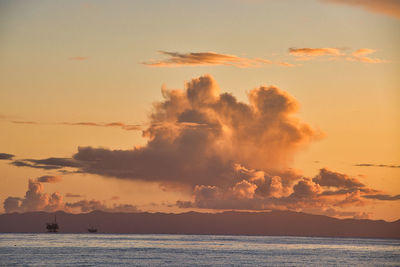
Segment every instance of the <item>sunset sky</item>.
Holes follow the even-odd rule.
[[[92,210],[169,212],[241,210],[251,211],[286,209],[341,218],[400,219],[400,0],[249,0],[43,1],[0,0],[0,212],[50,211],[87,212]]]

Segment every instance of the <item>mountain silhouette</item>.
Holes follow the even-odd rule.
[[[46,222],[57,216],[60,233],[86,233],[88,225],[95,223],[99,233],[161,234],[201,234],[224,235],[252,235],[275,236],[307,236],[330,237],[360,237],[383,238],[400,238],[400,220],[393,222],[388,222],[381,220],[339,219],[321,215],[313,215],[299,212],[285,211],[257,212],[242,212],[230,211],[219,213],[206,213],[190,212],[177,214],[169,213],[114,213],[99,211],[95,211],[88,213],[74,214],[58,211],[53,213],[43,212],[14,213],[0,214],[0,233],[37,233],[46,232]]]

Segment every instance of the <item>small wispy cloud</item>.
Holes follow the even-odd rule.
[[[74,56],[76,57],[71,57],[68,59],[75,61],[82,61],[87,60],[90,58],[86,56]]]
[[[38,122],[32,121],[21,121],[14,120],[10,121],[11,123],[18,124],[38,124]]]
[[[289,54],[290,54],[296,57],[296,60],[310,60],[316,57],[319,57],[329,55],[334,56],[338,56],[342,55],[341,50],[337,48],[333,48],[327,47],[329,48],[289,48]]]
[[[382,59],[376,58],[367,57],[366,55],[372,54],[376,52],[377,51],[372,49],[366,48],[361,48],[352,53],[351,56],[346,58],[349,61],[358,61],[368,63],[383,63],[388,61]]]
[[[131,131],[138,130],[136,131],[141,131],[143,126],[138,124],[128,124],[121,122],[100,123],[94,122],[66,122],[56,123],[58,122],[48,123],[36,121],[30,121],[8,120],[8,122],[15,124],[37,125],[61,125],[76,126],[80,126],[101,127],[111,127],[120,128],[124,130]]]
[[[71,126],[94,127],[115,128],[119,128],[123,130],[130,131],[143,131],[144,128],[149,126],[144,124],[128,124],[121,122],[113,122],[105,123],[91,122],[85,121],[87,122],[51,122],[49,123],[37,121],[14,121],[8,120],[8,122],[16,124],[37,125],[60,125]],[[151,126],[155,128],[169,127],[177,129],[178,128],[182,129],[185,128],[208,128],[207,124],[188,122],[171,122],[167,123],[152,123]],[[16,164],[22,164],[21,162]]]
[[[118,127],[123,129],[124,130],[129,130],[127,131],[134,130],[142,130],[142,125],[137,125],[127,124],[120,122],[103,123],[87,122],[78,122],[74,123],[70,122],[63,122],[60,124],[64,125],[75,126],[84,126],[103,127]]]
[[[392,168],[400,168],[400,165],[395,165],[379,164],[372,164],[366,163],[362,163],[360,164],[356,164],[353,166],[364,167],[375,167]]]
[[[268,65],[293,66],[292,64],[285,62],[277,62],[266,59],[260,58],[246,58],[228,54],[222,54],[214,52],[199,52],[183,53],[163,51],[158,52],[163,55],[170,57],[163,60],[151,60],[147,62],[143,62],[142,64],[153,67],[170,67],[193,66],[232,66],[242,68],[249,68],[260,67],[264,65]]]
[[[289,48],[289,54],[295,57],[296,60],[300,61],[304,61],[313,60],[318,58],[322,58],[326,60],[338,60],[355,61],[367,63],[384,63],[389,61],[377,58],[373,58],[366,56],[376,52],[376,50],[367,48],[362,48],[355,51],[349,54],[348,54],[343,51],[344,49],[328,47],[326,48]]]

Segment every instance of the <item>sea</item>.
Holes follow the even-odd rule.
[[[400,239],[337,238],[270,236],[234,236],[204,235],[124,234],[68,234],[56,233],[28,234],[14,234],[2,233],[0,237],[0,266],[400,266]]]

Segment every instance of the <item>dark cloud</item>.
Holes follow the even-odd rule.
[[[61,181],[62,179],[62,177],[60,176],[54,176],[46,175],[44,176],[39,177],[36,179],[38,182],[45,183],[56,183]]]
[[[58,169],[63,168],[59,166],[43,165],[36,165],[26,162],[22,160],[17,160],[10,163],[10,164],[15,166],[18,167],[26,167],[42,169],[49,170]]]
[[[391,196],[386,194],[377,194],[373,195],[363,195],[364,198],[380,200],[391,201],[396,200],[400,200],[400,195]]]
[[[344,195],[349,194],[354,192],[359,191],[363,193],[376,194],[380,191],[369,188],[362,187],[362,188],[353,187],[353,188],[344,189],[332,190],[325,190],[320,194],[326,196]]]
[[[361,164],[356,164],[353,166],[366,167],[375,167],[392,168],[400,168],[400,165],[395,165],[379,164],[373,164],[363,163]]]
[[[15,155],[6,153],[0,153],[0,160],[12,160],[13,157],[15,157]]]
[[[18,167],[28,167],[41,169],[50,170],[57,169],[61,169],[67,167],[77,168],[81,166],[81,163],[74,160],[75,159],[67,158],[60,158],[50,157],[52,158],[42,159],[29,159],[17,160],[10,163],[11,164]]]
[[[41,160],[33,159],[26,159],[25,161],[31,162],[32,163],[36,165],[45,165],[61,167],[80,167],[81,165],[80,163],[72,159],[68,158],[62,158],[50,157],[52,158],[40,159]]]
[[[152,60],[148,62],[143,62],[144,65],[155,67],[174,67],[185,66],[216,65],[234,66],[237,67],[242,68],[259,67],[263,65],[268,65],[272,64],[284,66],[294,66],[286,62],[274,62],[266,59],[258,58],[250,59],[227,54],[223,54],[212,52],[202,52],[182,53],[174,52],[160,51],[161,54],[169,57],[168,59],[162,60]]]
[[[355,178],[350,177],[344,174],[341,174],[336,172],[330,171],[324,168],[323,168],[317,176],[313,178],[313,182],[314,182],[322,186],[334,187],[339,188],[360,188],[365,186]]]

